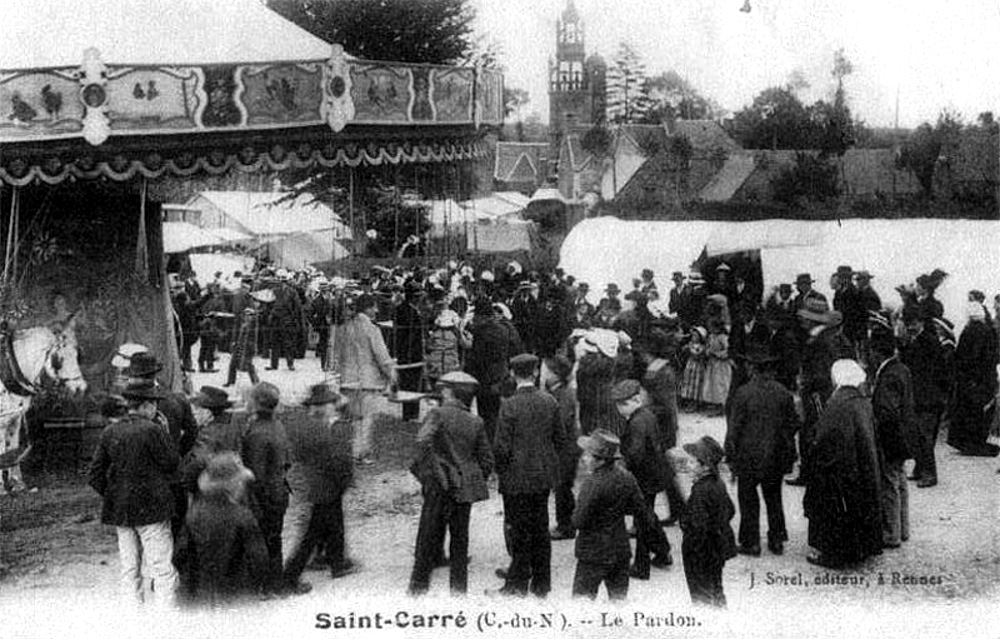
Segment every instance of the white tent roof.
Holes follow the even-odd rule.
[[[627,291],[631,280],[645,268],[651,268],[661,280],[674,270],[685,271],[704,249],[713,255],[760,249],[765,291],[783,282],[791,283],[799,272],[811,272],[818,291],[831,295],[828,278],[842,264],[858,270],[867,270],[875,276],[872,283],[886,306],[898,306],[899,298],[894,290],[897,285],[911,283],[921,274],[939,267],[950,274],[936,294],[944,305],[947,318],[962,326],[967,292],[976,288],[991,296],[998,291],[1000,268],[1000,222],[990,221],[909,219],[901,220],[786,221],[772,220],[753,222],[627,222],[607,217],[588,219],[575,226],[562,245],[560,265],[580,281],[587,281],[596,294],[612,281]]]
[[[251,239],[252,237],[230,228],[214,228],[207,231],[224,242],[243,242]]]
[[[556,188],[541,188],[536,190],[530,199],[530,202],[553,201],[557,201],[565,204],[567,201]]]
[[[177,253],[187,251],[193,248],[219,245],[224,243],[219,237],[187,222],[163,222],[163,231],[164,253]]]
[[[287,194],[278,192],[204,191],[199,194],[230,216],[254,234],[260,236],[271,236],[297,233],[332,230],[340,238],[349,238],[351,234],[349,229],[330,207],[304,194],[293,200],[276,204],[272,204]],[[197,200],[197,195],[191,201]]]
[[[275,265],[284,268],[297,270],[310,265],[340,259],[350,255],[350,251],[340,243],[332,239],[329,234],[313,233],[296,233],[271,240],[266,243],[269,255]]]
[[[258,0],[91,0],[82,4],[75,0],[4,0],[0,10],[0,69],[76,66],[82,63],[84,50],[96,46],[106,64],[203,64],[322,59],[330,56],[331,46],[269,10]]]

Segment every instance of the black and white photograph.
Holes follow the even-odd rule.
[[[126,0],[3,0],[0,12],[0,619],[6,637],[693,637],[995,637],[1000,599],[1000,158],[1000,3],[993,0]]]

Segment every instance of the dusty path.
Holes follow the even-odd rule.
[[[675,567],[654,571],[649,582],[631,581],[629,602],[619,610],[630,629],[640,613],[640,629],[655,616],[696,615],[713,634],[784,636],[870,633],[877,621],[883,636],[913,636],[916,632],[961,631],[965,637],[996,636],[995,613],[1000,603],[1000,480],[996,460],[958,456],[942,443],[938,448],[941,484],[931,489],[911,489],[912,539],[900,549],[888,551],[855,571],[829,572],[805,563],[806,520],[802,516],[802,488],[784,487],[785,509],[790,537],[784,556],[738,557],[727,564],[724,575],[730,615],[717,620],[691,608],[680,563],[680,530],[665,529],[674,549]],[[412,429],[392,420],[384,422],[380,439],[400,449],[386,453],[377,465],[359,471],[357,485],[348,498],[348,541],[351,555],[363,564],[363,571],[333,582],[322,572],[307,572],[305,578],[316,586],[311,594],[288,600],[254,602],[222,616],[182,616],[163,627],[165,637],[193,623],[192,636],[208,635],[211,628],[227,629],[216,636],[272,636],[276,631],[310,632],[320,611],[340,615],[399,610],[457,614],[554,612],[567,615],[569,635],[590,635],[600,628],[584,621],[611,609],[604,600],[582,606],[569,600],[574,564],[572,541],[553,543],[553,593],[539,608],[534,602],[490,599],[480,593],[501,585],[492,572],[507,562],[502,537],[502,508],[498,494],[472,508],[469,598],[453,601],[447,594],[447,570],[435,571],[430,596],[416,603],[405,596],[420,507],[419,486],[402,467]],[[116,594],[117,564],[114,533],[97,524],[98,500],[86,490],[62,480],[31,494],[0,498],[4,510],[3,558],[18,557],[18,563],[0,583],[0,613],[18,632],[11,636],[48,636],[49,625],[87,635],[95,631],[94,616],[99,610],[98,625],[114,635],[129,618]],[[683,413],[679,440],[688,441],[706,433],[723,438],[724,420]],[[323,374],[301,367],[293,375],[283,371],[269,375],[291,396]],[[389,628],[381,633],[413,635],[414,629]],[[847,577],[848,584],[816,583],[830,577]],[[667,511],[661,495],[657,510],[662,517]],[[44,512],[33,510],[42,499],[47,506]],[[197,378],[196,385],[217,382]]]

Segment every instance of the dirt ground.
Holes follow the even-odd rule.
[[[807,522],[802,515],[802,488],[784,487],[785,510],[790,538],[784,556],[738,557],[728,562],[723,575],[729,613],[719,617],[691,607],[680,563],[681,532],[676,528],[666,528],[676,564],[668,570],[654,570],[650,581],[632,581],[626,605],[610,607],[602,593],[597,602],[584,605],[569,599],[575,562],[571,541],[553,542],[553,591],[545,602],[501,600],[481,594],[502,584],[492,573],[507,562],[502,536],[502,505],[493,483],[489,500],[473,506],[471,525],[469,598],[454,600],[447,595],[447,569],[436,570],[429,596],[417,602],[405,596],[421,503],[418,483],[405,471],[417,426],[389,415],[376,424],[377,463],[358,469],[346,505],[349,553],[364,566],[359,573],[332,582],[323,572],[306,572],[314,592],[292,599],[254,602],[206,617],[185,613],[160,626],[140,622],[144,634],[204,636],[271,636],[280,630],[295,636],[313,631],[319,612],[341,617],[375,611],[466,615],[476,621],[507,620],[500,632],[522,632],[524,619],[535,619],[534,634],[544,614],[553,613],[569,624],[563,632],[575,637],[616,631],[615,614],[630,631],[662,634],[668,625],[672,632],[693,632],[678,627],[683,619],[696,620],[705,635],[820,636],[856,634],[911,637],[920,632],[971,637],[998,635],[995,612],[1000,601],[1000,477],[997,460],[958,456],[942,442],[938,447],[940,484],[935,488],[910,490],[912,538],[899,550],[890,550],[852,571],[827,571],[805,563]],[[50,636],[49,631],[118,635],[135,619],[122,610],[117,590],[118,566],[114,531],[99,523],[100,500],[86,485],[85,475],[72,469],[42,471],[28,467],[25,474],[30,490],[0,497],[0,615],[17,636]],[[301,396],[308,385],[323,378],[317,367],[299,366],[295,372],[265,372],[263,377],[279,384],[287,401]],[[691,413],[681,415],[680,442],[710,434],[721,440],[725,431],[724,419]],[[382,634],[408,636],[426,634],[411,626],[382,630]],[[221,384],[221,374],[196,375],[195,384]],[[664,518],[668,512],[662,494],[656,510]],[[688,487],[691,476],[681,468],[682,486]],[[659,629],[646,625],[659,618]],[[479,626],[480,633],[498,629]],[[735,503],[735,485],[728,485]]]

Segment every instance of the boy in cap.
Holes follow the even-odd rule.
[[[634,476],[615,462],[622,457],[619,451],[620,440],[607,430],[597,429],[589,436],[579,438],[576,443],[583,450],[585,463],[591,472],[581,485],[579,497],[573,516],[573,523],[578,532],[575,547],[577,562],[572,593],[574,597],[583,596],[595,599],[602,581],[607,589],[609,600],[621,600],[627,596],[629,581],[629,565],[631,553],[624,517],[631,514],[645,528],[655,527],[656,523],[644,500]]]
[[[723,449],[717,441],[708,435],[695,442],[686,444],[682,447],[689,455],[694,481],[681,525],[683,533],[682,552],[685,575],[692,603],[726,607],[726,600],[723,592],[722,573],[725,562],[736,555],[735,538],[730,523],[735,514],[735,509],[718,471],[718,465],[724,457]]]
[[[259,593],[265,585],[268,572],[267,550],[256,520],[245,504],[246,483],[253,480],[253,473],[244,467],[236,453],[230,451],[214,455],[198,478],[199,496],[193,501],[180,534],[174,559],[180,573],[181,592],[186,600],[217,606],[240,596]]]
[[[89,473],[89,483],[103,498],[101,522],[116,527],[121,565],[121,585],[123,592],[142,603],[149,597],[155,597],[155,603],[161,607],[171,607],[177,580],[177,574],[172,563],[173,541],[170,522],[175,506],[171,483],[179,462],[179,457],[167,431],[153,421],[156,411],[156,401],[163,395],[151,379],[129,382],[122,394],[128,404],[128,416],[112,422],[102,432]],[[153,586],[150,592],[144,588],[144,580],[148,580]]]
[[[501,400],[494,451],[500,491],[503,496],[505,523],[508,527],[511,562],[500,594],[523,595],[529,592],[543,598],[551,590],[551,544],[547,508],[549,492],[558,484],[559,466],[558,452],[564,447],[564,433],[560,420],[559,407],[555,399],[535,386],[539,363],[537,356],[524,353],[510,359],[510,369],[517,385],[513,396]]]
[[[279,389],[267,381],[254,386],[248,398],[250,418],[242,438],[241,455],[244,462],[254,476],[250,484],[250,506],[259,524],[268,551],[271,586],[277,586],[282,566],[281,537],[283,519],[289,500],[285,477],[289,459],[289,446],[285,427],[274,415],[280,399]]]
[[[469,407],[475,396],[477,381],[467,373],[455,371],[444,374],[437,383],[442,395],[442,404],[428,412],[417,435],[418,458],[416,464],[429,471],[422,481],[423,503],[415,550],[415,560],[409,584],[409,593],[415,595],[425,594],[429,587],[430,575],[438,559],[446,528],[450,537],[450,587],[453,594],[463,594],[467,591],[468,571],[469,522],[472,503],[488,499],[486,479],[493,470],[493,457],[482,419],[469,412]]]
[[[645,526],[638,522],[636,526],[637,540],[635,561],[630,573],[631,578],[649,580],[651,563],[659,567],[666,567],[672,565],[671,550],[668,540],[653,515],[656,494],[666,489],[666,459],[662,445],[662,439],[656,416],[644,404],[640,383],[636,380],[629,379],[620,381],[612,389],[611,396],[619,413],[627,422],[621,433],[621,442],[626,466],[635,478],[642,492],[644,504],[649,511],[649,518],[655,525]],[[650,561],[650,552],[656,556]]]

